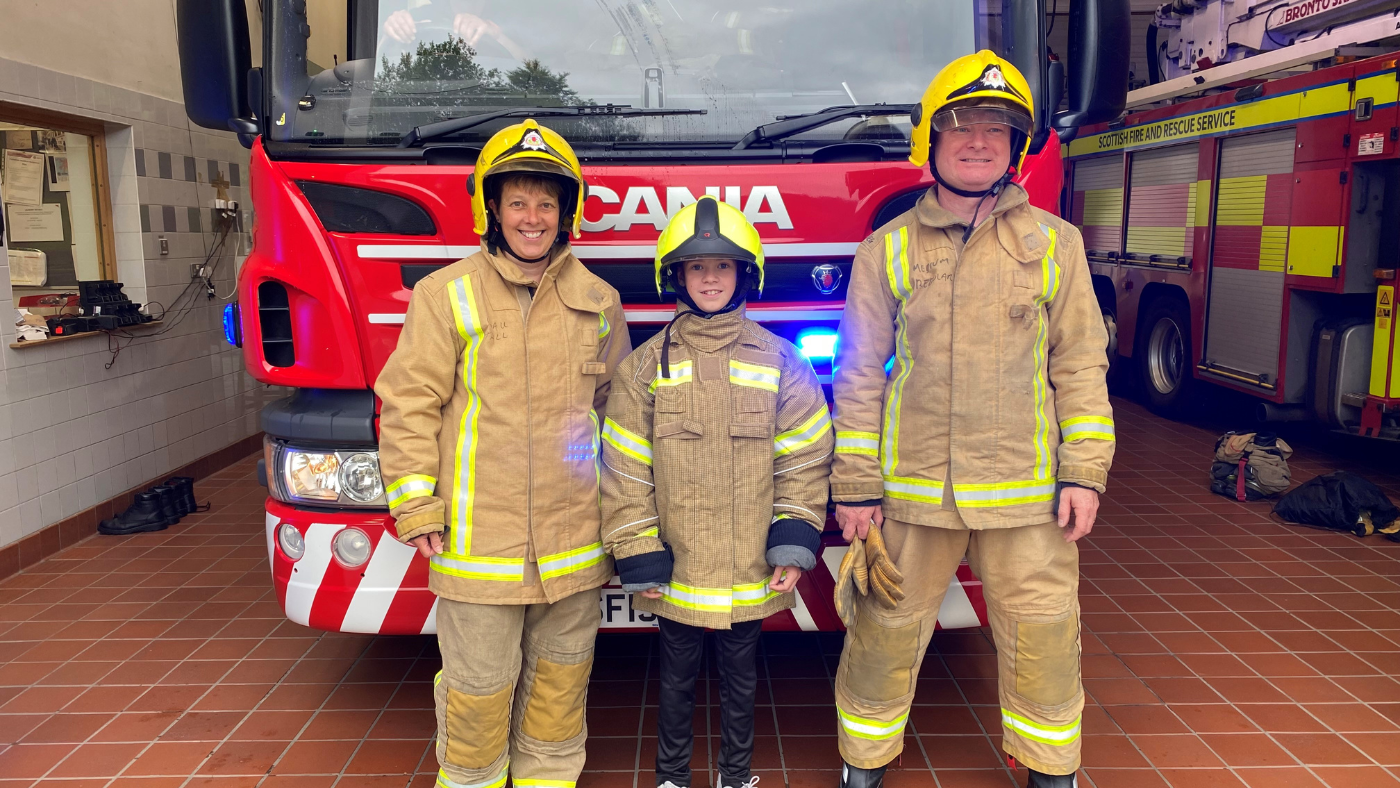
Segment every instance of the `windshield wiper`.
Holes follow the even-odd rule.
[[[581,117],[628,117],[708,114],[706,109],[667,109],[635,108],[629,105],[606,104],[565,107],[522,107],[455,118],[415,127],[400,139],[397,147],[408,148],[428,140],[441,137],[478,126],[501,118],[574,116]]]
[[[808,115],[786,116],[774,122],[758,126],[746,135],[734,146],[732,150],[744,150],[762,142],[773,142],[853,116],[888,115],[907,115],[913,110],[914,104],[881,104],[833,106]]]

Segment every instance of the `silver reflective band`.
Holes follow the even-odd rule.
[[[838,433],[836,440],[836,448],[838,452],[844,449],[865,449],[878,452],[879,446],[878,438],[852,437],[844,437],[845,433]]]
[[[954,485],[955,501],[960,504],[971,502],[1008,502],[1032,497],[1051,496],[1055,493],[1056,481],[1052,479],[1044,482],[1026,483],[1007,483],[1003,485]],[[979,489],[983,487],[990,489]]]
[[[509,563],[501,563],[449,557],[445,554],[439,554],[432,557],[431,562],[435,565],[460,573],[464,573],[484,579],[523,580],[523,559],[506,559]]]

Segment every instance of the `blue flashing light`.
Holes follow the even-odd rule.
[[[810,360],[833,360],[836,354],[837,334],[835,330],[824,328],[805,330],[798,335],[797,344],[799,351]]]
[[[239,322],[239,308],[237,302],[227,304],[224,308],[222,317],[224,337],[230,345],[241,348],[241,332]]]

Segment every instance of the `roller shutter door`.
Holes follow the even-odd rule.
[[[1197,211],[1199,142],[1140,152],[1132,155],[1128,207],[1128,226],[1124,256],[1132,262],[1176,266],[1187,266],[1192,256]]]
[[[1207,314],[1205,363],[1208,370],[1232,380],[1273,391],[1277,384],[1289,218],[1293,185],[1294,129],[1222,140],[1212,248],[1210,300]]]
[[[1123,155],[1112,155],[1078,162],[1074,167],[1071,220],[1081,230],[1087,255],[1092,259],[1106,257],[1121,252],[1121,242],[1123,203]]]

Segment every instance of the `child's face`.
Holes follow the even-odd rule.
[[[735,291],[737,279],[737,265],[734,260],[725,258],[702,258],[683,262],[684,286],[691,298],[702,311],[714,312],[726,307]]]

